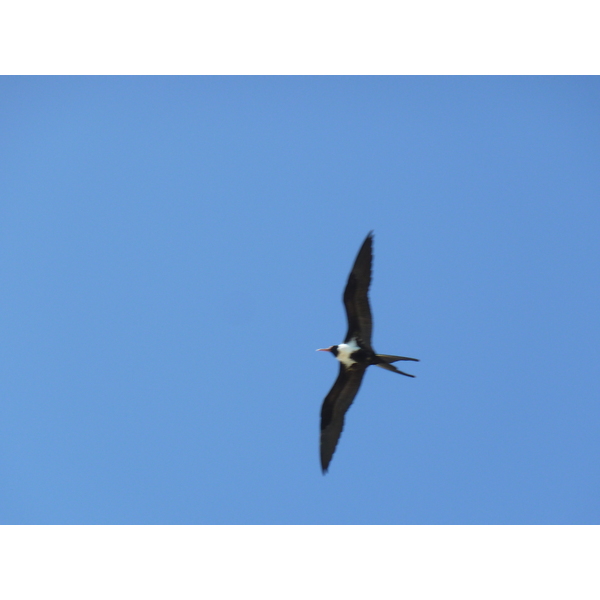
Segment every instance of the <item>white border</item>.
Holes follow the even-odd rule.
[[[537,0],[506,0],[489,2],[458,0],[389,1],[309,0],[298,2],[247,0],[149,2],[138,0],[107,0],[100,2],[22,0],[3,3],[0,13],[0,73],[5,74],[598,74],[600,70],[600,37],[597,30],[597,5],[589,1],[552,2]]]
[[[598,573],[600,530],[597,526],[177,526],[6,526],[0,528],[1,597],[6,598],[116,599],[147,598],[243,598],[252,597],[286,599],[327,598],[431,598],[492,599],[571,598],[596,600],[600,594]]]

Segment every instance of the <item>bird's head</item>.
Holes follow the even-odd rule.
[[[335,356],[337,356],[338,352],[338,345],[335,345],[330,347],[321,349],[317,349],[317,351],[326,351],[330,352]]]

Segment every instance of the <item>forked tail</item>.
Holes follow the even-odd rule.
[[[389,364],[398,361],[414,361],[418,363],[419,359],[391,355],[377,354],[376,357],[382,361],[375,364],[380,367],[409,377],[414,377],[416,376],[401,371],[391,364]]]

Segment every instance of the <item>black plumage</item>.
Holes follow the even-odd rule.
[[[372,319],[368,296],[368,292],[371,280],[372,262],[372,246],[373,236],[371,231],[367,236],[358,254],[348,279],[343,298],[348,320],[348,328],[344,343],[320,350],[330,351],[340,362],[340,369],[336,381],[324,400],[321,411],[320,457],[323,474],[327,471],[343,429],[345,415],[352,403],[359,389],[365,372],[368,366],[373,365],[410,377],[415,377],[399,370],[390,363],[398,361],[418,361],[418,359],[389,355],[377,355],[371,347]]]

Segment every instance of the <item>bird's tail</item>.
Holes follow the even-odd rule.
[[[418,362],[420,360],[412,358],[390,355],[377,354],[376,357],[382,362],[378,362],[376,365],[387,370],[391,371],[410,377],[414,377],[416,376],[401,371],[391,364],[389,364],[398,361],[414,361]]]
[[[399,356],[379,354],[375,355],[385,363],[392,363],[398,361],[414,361],[418,362],[420,360],[418,359],[412,358]]]

